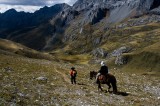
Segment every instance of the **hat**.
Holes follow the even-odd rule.
[[[104,61],[101,61],[101,66],[104,66],[105,65]]]
[[[75,69],[75,67],[70,68],[73,69]]]

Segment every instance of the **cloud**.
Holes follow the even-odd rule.
[[[0,13],[3,13],[8,10],[13,8],[14,9],[17,11],[21,11],[33,13],[34,12],[37,10],[39,10],[39,9],[43,7],[41,6],[31,6],[27,5],[29,6],[19,5],[8,5],[0,4]]]
[[[13,5],[23,5],[38,6],[43,6],[47,5],[48,6],[53,5],[59,3],[66,3],[71,5],[77,0],[0,0],[0,4]]]
[[[36,10],[37,10],[43,7],[44,6],[50,6],[60,3],[66,3],[70,5],[72,5],[78,0],[0,0],[0,12],[4,12],[9,9],[13,8],[17,10],[18,11],[33,12]]]

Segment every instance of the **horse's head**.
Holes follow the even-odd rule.
[[[97,72],[94,71],[90,71],[90,79],[96,78]]]

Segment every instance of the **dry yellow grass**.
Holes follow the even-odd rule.
[[[88,62],[91,58],[91,56],[87,54],[74,55],[70,55],[62,53],[57,53],[53,55],[58,59],[63,60],[61,61],[66,61],[67,63],[67,61],[72,63],[81,64],[87,64]]]
[[[158,55],[160,55],[160,42],[158,42],[154,44],[147,47],[145,47],[143,51],[146,51],[156,53]]]
[[[15,51],[21,49],[22,49],[24,48],[25,47],[17,43],[15,43],[11,41],[3,39],[0,39],[0,48],[11,50]]]

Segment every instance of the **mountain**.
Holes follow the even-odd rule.
[[[158,0],[78,0],[73,6],[74,9],[78,11],[86,11],[86,13],[84,18],[93,23],[94,23],[94,20],[97,20],[97,22],[102,19],[103,19],[105,15],[100,15],[99,17],[98,13],[101,14],[103,14],[98,12],[103,12],[101,11],[104,10],[104,13],[108,13],[109,15],[108,20],[106,21],[114,23],[115,22],[119,22],[125,19],[125,18],[137,16],[143,15],[160,6],[160,4]],[[160,10],[156,10],[159,11],[160,11]]]
[[[140,17],[144,15],[151,14],[159,14],[160,9],[159,8],[160,4],[159,0],[79,0],[71,7],[66,4],[58,4],[51,7],[46,7],[42,8],[34,13],[31,13],[17,12],[13,9],[9,10],[4,13],[0,15],[0,23],[1,21],[0,28],[0,36],[1,38],[5,38],[21,43],[31,48],[33,48],[39,50],[52,50],[60,44],[62,46],[66,43],[78,38],[79,36],[79,32],[83,30],[85,26],[90,24],[94,26],[96,24],[102,23],[104,24],[100,26],[102,30],[109,27],[113,24],[121,22],[126,19],[136,17]],[[41,40],[41,44],[37,42]]]
[[[0,22],[2,22],[0,32],[0,37],[14,41],[36,50],[53,52],[53,55],[57,50],[60,52],[71,55],[83,54],[87,53],[95,57],[107,58],[107,61],[112,61],[112,63],[123,65],[129,62],[131,63],[135,60],[131,57],[141,56],[141,54],[149,54],[143,49],[145,48],[154,47],[151,45],[157,45],[159,37],[159,32],[160,24],[159,26],[160,18],[160,0],[78,0],[73,6],[69,6],[65,4],[58,4],[51,7],[45,7],[39,10],[32,14],[32,13],[17,12],[13,9],[6,12],[0,15]],[[152,53],[148,53],[154,56],[148,56],[147,60],[152,60],[152,58],[159,58],[159,54],[158,56],[151,52]],[[156,63],[157,60],[153,59],[152,63]],[[146,59],[141,59],[140,62],[142,62]],[[91,63],[95,63],[94,59]],[[152,68],[157,66],[153,65]],[[157,70],[158,68],[153,69]],[[21,16],[23,13],[23,17]]]
[[[59,4],[49,7],[46,6],[42,8],[34,13],[17,12],[16,10],[12,9],[9,10],[2,14],[0,14],[0,23],[1,21],[0,27],[1,31],[0,29],[0,37],[3,38],[11,39],[12,38],[7,36],[10,36],[8,35],[18,31],[19,30],[23,31],[21,32],[26,32],[39,26],[40,25],[44,24],[42,23],[47,23],[50,19],[56,15],[65,8],[67,8],[70,6],[66,4]]]
[[[11,9],[0,15],[1,24],[0,25],[0,29],[15,29],[28,27],[37,26],[48,21],[50,19],[56,15],[65,8],[69,7],[68,5],[64,4],[59,4],[49,7],[46,6],[37,11],[33,13],[17,12],[16,10],[12,9]]]
[[[56,4],[56,5],[49,7],[46,6],[42,8],[34,13],[17,12],[16,10],[12,9],[11,9],[0,15],[0,23],[1,21],[0,28],[0,37],[3,38],[9,39],[23,44],[27,46],[32,48],[40,50],[39,49],[39,48],[41,49],[46,45],[41,46],[38,44],[33,46],[32,43],[35,42],[34,44],[37,42],[41,41],[42,43],[45,42],[45,38],[52,34],[48,31],[42,31],[42,34],[39,32],[43,26],[45,27],[45,24],[48,23],[51,18],[55,16],[60,12],[65,9],[69,8],[70,6],[66,4]],[[47,29],[45,30],[49,30],[47,25],[47,27],[43,29],[41,30]],[[35,33],[40,34],[36,36],[35,35]],[[31,32],[33,32],[33,34],[28,33]],[[34,39],[33,35],[34,36],[36,37]],[[38,28],[38,32],[37,30]],[[47,32],[47,36],[46,34]],[[32,31],[33,30],[35,31]],[[29,37],[30,36],[32,37]],[[39,40],[40,39],[42,40]]]
[[[160,4],[158,0],[79,0],[70,8],[70,11],[65,11],[61,14],[58,15],[52,19],[52,25],[56,25],[54,23],[56,19],[60,20],[59,24],[60,23],[66,23],[62,26],[66,29],[65,30],[63,34],[63,42],[64,42],[71,45],[72,47],[70,48],[79,49],[78,51],[79,53],[84,52],[91,51],[92,49],[97,47],[105,42],[108,38],[109,34],[106,34],[114,29],[117,29],[118,23],[120,27],[121,25],[128,28],[129,24],[128,26],[129,23],[133,26],[141,25],[146,24],[152,22],[158,22],[160,18],[158,14]],[[73,12],[69,12],[71,11],[75,11],[79,13],[79,15],[78,16],[73,14]],[[136,20],[127,23],[127,21],[130,21],[130,19]],[[72,17],[71,21],[65,21],[71,18],[69,17]],[[146,15],[146,18],[142,17]],[[155,10],[157,12],[152,12]],[[138,22],[141,21],[141,23]]]

